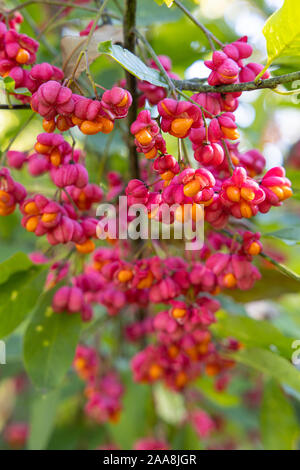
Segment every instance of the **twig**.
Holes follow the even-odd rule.
[[[43,34],[44,31],[40,31],[38,27],[35,23],[30,14],[25,10],[24,9],[23,15],[26,21],[32,29],[36,36],[38,36],[40,41],[48,51],[49,53],[55,57],[57,53],[56,49],[49,43]]]
[[[187,100],[199,107],[201,109],[202,113],[206,113],[210,118],[216,117],[201,105],[194,100],[189,96],[184,93],[183,92],[176,88],[176,91],[183,97]]]
[[[90,44],[93,34],[97,26],[98,22],[102,15],[106,5],[108,2],[108,0],[104,0],[100,8],[99,9],[92,26],[86,39],[84,42],[84,47],[79,54],[71,77],[68,82],[68,86],[70,86],[74,79],[76,74],[76,72],[84,55],[86,55],[87,57],[88,52],[88,48]]]
[[[63,6],[66,8],[70,7],[73,8],[79,9],[95,13],[99,12],[98,11],[98,9],[84,5],[80,4],[74,4],[74,2],[67,2],[52,0],[28,0],[7,11],[2,8],[0,10],[4,12],[9,15],[13,13],[29,6],[33,4],[43,4],[55,6]]]
[[[260,253],[260,256],[267,260],[276,267],[287,276],[299,282],[300,280],[300,275],[299,275],[291,270],[287,267],[283,265],[264,253]]]
[[[290,83],[300,79],[300,71],[287,74],[274,77],[256,82],[255,81],[225,85],[216,86],[212,86],[205,84],[201,84],[197,79],[185,80],[174,80],[174,83],[177,89],[182,90],[207,93],[211,92],[224,93],[228,93],[250,91],[258,90],[263,89],[272,89],[276,88],[279,84]]]
[[[136,120],[138,107],[137,86],[137,82],[136,77],[126,71],[126,78],[127,88],[132,96],[132,103],[128,113],[128,135],[127,139],[129,151],[129,155],[130,173],[132,178],[139,178],[139,171],[138,156],[134,139],[130,132],[130,125]],[[124,46],[125,48],[134,54],[135,52],[136,39],[135,30],[137,0],[126,0],[125,5],[124,20],[123,24]]]
[[[176,99],[176,92],[175,85],[162,65],[158,57],[150,44],[144,36],[136,29],[135,28],[135,32],[138,38],[142,41],[146,48],[149,52],[155,63],[166,80],[169,86],[171,92],[174,96]]]
[[[263,252],[262,252],[258,255],[267,260],[276,267],[277,267],[277,269],[290,278],[295,280],[299,282],[300,280],[300,275],[299,275],[287,267],[278,262],[268,255]],[[235,235],[235,239],[241,243],[243,241],[240,235],[236,234],[238,233],[233,234],[227,230],[223,229],[219,231],[228,237],[232,239]]]
[[[235,167],[232,161],[230,153],[228,148],[227,143],[225,139],[221,139],[223,146],[224,150],[228,165],[230,174],[232,175],[234,170],[235,170]]]
[[[2,157],[1,158],[0,164],[4,164],[3,163],[6,157],[6,154],[13,144],[17,138],[27,126],[34,118],[36,115],[37,114],[33,112],[30,116],[21,126],[18,131],[14,136],[9,142],[6,148],[3,153]]]
[[[188,16],[191,20],[195,24],[200,28],[207,38],[212,49],[215,50],[214,46],[213,41],[221,47],[223,47],[224,46],[222,42],[217,38],[201,23],[193,16],[190,12],[180,1],[176,0],[174,0],[174,4],[184,12],[186,16]]]

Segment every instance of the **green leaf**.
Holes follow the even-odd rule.
[[[4,83],[3,84],[4,89],[9,93],[14,93],[15,86],[15,82],[14,79],[8,76],[6,77],[1,77],[0,82]]]
[[[6,77],[0,77],[0,82],[2,82],[4,88],[7,93],[18,94],[22,95],[31,96],[31,92],[28,89],[24,87],[16,89],[15,88],[15,81],[12,77],[8,76]]]
[[[296,447],[296,442],[299,435],[299,427],[295,415],[294,410],[282,389],[275,380],[269,380],[265,386],[261,412],[261,431],[263,447],[267,450],[294,450]]]
[[[260,272],[262,276],[261,280],[257,281],[252,289],[247,291],[237,290],[229,290],[225,291],[226,294],[232,297],[239,302],[249,302],[257,300],[274,299],[279,297],[284,294],[293,293],[298,293],[300,284],[297,280],[291,279],[275,268],[270,269],[260,268]]]
[[[100,53],[108,55],[111,57],[130,73],[135,76],[141,80],[144,80],[156,86],[168,88],[168,86],[165,81],[161,78],[160,73],[156,70],[148,67],[136,56],[126,49],[125,49],[118,45],[113,45],[111,41],[107,41],[99,44],[98,49]]]
[[[215,389],[213,381],[208,376],[203,376],[197,380],[196,384],[200,391],[204,396],[206,398],[215,405],[224,408],[230,407],[230,408],[238,406],[240,404],[240,400],[238,396],[232,394],[225,391],[219,392]]]
[[[225,338],[229,336],[232,336],[240,341],[243,345],[252,347],[262,347],[269,350],[271,346],[276,346],[281,355],[289,359],[291,356],[291,346],[293,339],[285,337],[277,328],[267,321],[260,321],[247,317],[237,316],[223,314],[218,316],[217,323],[211,326],[213,333],[220,337]]]
[[[30,427],[30,433],[28,445],[28,450],[42,450],[46,448],[54,426],[55,414],[59,400],[59,395],[60,393],[57,389],[47,394],[40,394],[36,396],[33,402],[31,410]]]
[[[32,310],[41,294],[45,282],[46,274],[45,266],[33,266],[33,267],[24,272],[17,272],[11,276],[10,276],[8,280],[0,285],[0,337],[5,337],[17,328]]]
[[[289,243],[287,244],[299,244],[300,242],[300,226],[289,226],[291,227],[283,228],[281,229],[276,231],[265,234],[264,237],[269,237],[276,238]]]
[[[259,348],[248,348],[230,355],[233,358],[238,362],[255,369],[275,379],[281,383],[287,385],[296,391],[300,392],[300,372],[289,362],[284,358],[270,351]],[[291,357],[293,351],[291,348]]]
[[[21,252],[18,252],[0,264],[0,284],[6,282],[10,276],[18,272],[25,271],[34,266],[26,254]]]
[[[54,312],[51,307],[51,303],[54,292],[58,289],[59,285],[43,295],[35,310],[33,318],[26,331],[24,341],[24,359],[26,369],[34,384],[38,387],[49,389],[57,387],[63,379],[73,360],[76,346],[78,341],[81,327],[81,322],[80,315],[76,313],[71,315],[64,312],[58,314]]]
[[[269,17],[263,28],[263,33],[266,39],[268,58],[267,65],[257,78],[259,78],[275,59],[285,56],[298,56],[300,51],[300,15],[299,0],[285,0],[283,6]]]

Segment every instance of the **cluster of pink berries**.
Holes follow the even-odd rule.
[[[122,119],[126,117],[132,101],[130,93],[122,88],[118,87],[114,87],[110,90],[106,90],[103,94],[101,100],[93,100],[73,93],[68,87],[64,86],[59,82],[52,79],[43,83],[33,95],[31,101],[32,109],[38,113],[44,118],[43,125],[46,132],[53,132],[56,128],[62,132],[76,126],[86,135],[93,135],[101,132],[108,135],[113,129],[115,119]]]
[[[111,370],[107,370],[107,366],[102,362],[97,352],[94,348],[82,345],[78,345],[73,363],[75,369],[80,378],[86,382],[85,393],[87,400],[85,407],[85,412],[88,418],[100,424],[104,423],[108,421],[113,422],[117,422],[119,418],[121,409],[121,400],[123,393],[123,387],[116,371]]]
[[[212,60],[205,61],[205,65],[212,70],[208,78],[208,83],[211,85],[230,84],[240,82],[249,82],[254,80],[258,74],[262,71],[263,67],[261,64],[254,63],[250,63],[245,66],[242,60],[249,58],[253,51],[252,46],[247,43],[247,35],[238,40],[225,46],[221,51],[215,51],[213,54]],[[262,77],[262,79],[269,78],[269,74],[267,71]]]

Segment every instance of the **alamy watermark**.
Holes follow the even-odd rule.
[[[127,196],[120,196],[118,206],[108,203],[100,204],[97,209],[96,214],[100,219],[97,226],[97,237],[102,240],[109,238],[122,240],[129,239],[134,240],[141,239],[146,240],[150,239],[155,240],[161,239],[166,240],[185,240],[185,250],[198,250],[202,248],[204,241],[204,206],[201,204],[176,204],[170,205],[165,203],[159,204],[152,204],[150,207],[142,204],[135,204],[128,206]]]

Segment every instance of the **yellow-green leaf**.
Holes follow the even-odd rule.
[[[165,4],[169,7],[171,7],[173,3],[174,0],[164,0]]]
[[[257,78],[259,78],[270,65],[273,62],[278,58],[284,56],[298,56],[300,53],[300,5],[299,0],[285,0],[283,6],[269,17],[264,26],[263,33],[266,39],[267,43],[268,60],[266,66]]]

